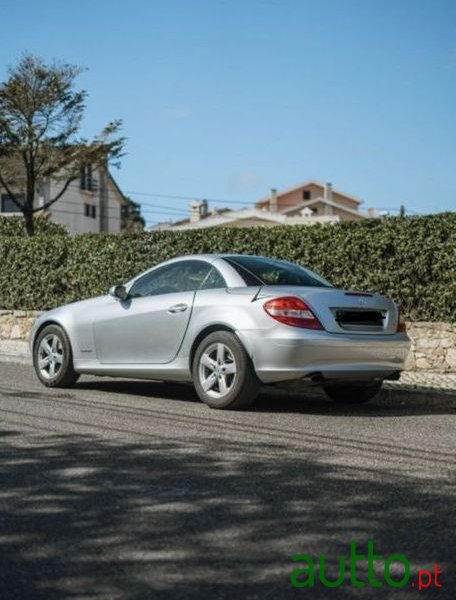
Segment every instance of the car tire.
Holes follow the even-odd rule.
[[[56,325],[48,325],[41,330],[34,344],[33,355],[33,362],[36,374],[43,385],[56,388],[70,387],[78,380],[79,374],[73,369],[73,360],[71,346],[68,337],[63,329]]]
[[[250,405],[254,402],[258,394],[260,383],[257,377],[250,358],[236,335],[227,331],[218,331],[210,334],[202,340],[197,349],[194,358],[192,367],[193,383],[199,398],[210,407],[216,409],[236,409]]]
[[[354,383],[348,384],[344,383],[334,384],[323,384],[323,388],[328,397],[337,403],[346,404],[361,404],[370,400],[376,396],[382,387],[382,382],[374,381],[376,382],[362,383]]]

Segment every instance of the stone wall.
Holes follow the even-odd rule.
[[[19,310],[15,311],[5,310],[0,310],[0,341],[5,340],[27,340],[33,323],[36,317],[41,314],[40,312]]]
[[[407,370],[416,370],[440,372],[456,372],[456,324],[427,322],[411,322],[407,324],[407,332],[412,341],[412,345],[406,366]]]
[[[412,341],[411,351],[406,364],[406,370],[441,372],[456,372],[456,324],[424,322],[408,322],[407,327],[407,332]],[[41,313],[30,311],[10,311],[0,310],[0,355],[4,354],[1,347],[3,342],[5,350],[13,342],[26,341],[34,319]]]

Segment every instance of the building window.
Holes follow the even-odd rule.
[[[309,190],[303,190],[303,200],[310,200],[311,198],[311,191]]]
[[[96,206],[94,205],[89,204],[85,203],[84,206],[85,216],[88,217],[95,219],[96,217]]]
[[[9,194],[1,194],[1,213],[16,213],[21,212],[17,205],[15,204],[13,200]],[[25,203],[25,194],[14,194],[14,198],[22,205],[26,204]]]
[[[81,167],[80,172],[80,189],[83,190],[93,192],[97,191],[98,187],[97,182],[93,176],[93,168],[91,164]]]
[[[81,167],[80,172],[80,189],[82,190],[86,190],[86,169],[85,167]]]

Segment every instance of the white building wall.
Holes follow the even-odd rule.
[[[98,169],[93,171],[93,179],[98,185],[95,191],[81,190],[79,178],[72,182],[59,200],[46,210],[50,220],[66,227],[70,234],[98,233],[102,231],[116,233],[121,231],[121,209],[123,198],[121,193],[106,170]],[[35,198],[35,206],[40,207],[59,193],[63,186],[64,182],[51,181],[42,185]],[[85,204],[95,207],[95,217],[86,216]],[[22,216],[21,212],[15,213],[4,213],[4,216]],[[0,188],[0,193],[6,192]]]
[[[67,227],[70,234],[98,233],[102,231],[116,233],[120,231],[121,219],[121,198],[117,189],[113,186],[109,177],[103,170],[94,170],[93,177],[98,184],[96,191],[81,190],[79,179],[74,181],[63,195],[49,210],[51,220]],[[61,188],[61,184],[52,182],[48,189],[48,197],[54,197]],[[86,204],[95,207],[95,217],[86,216]]]
[[[66,226],[70,234],[94,233],[100,231],[99,222],[99,192],[92,192],[84,191],[79,189],[79,180],[75,180],[69,187],[62,197],[48,209],[51,220],[62,225]],[[49,197],[54,198],[61,188],[61,184],[52,182],[49,187]],[[96,217],[85,216],[85,204],[94,205],[96,210]]]
[[[119,233],[121,229],[121,206],[119,192],[113,183],[111,177],[106,177],[107,180],[106,191],[107,189],[105,209],[105,223],[108,229],[102,229],[114,233]]]

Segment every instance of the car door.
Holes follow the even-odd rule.
[[[186,331],[192,311],[195,290],[199,288],[211,267],[209,263],[201,260],[183,260],[156,268],[136,280],[130,288],[128,298],[122,301],[113,297],[94,321],[94,336],[98,360],[104,364],[149,364],[170,363],[178,352]]]

